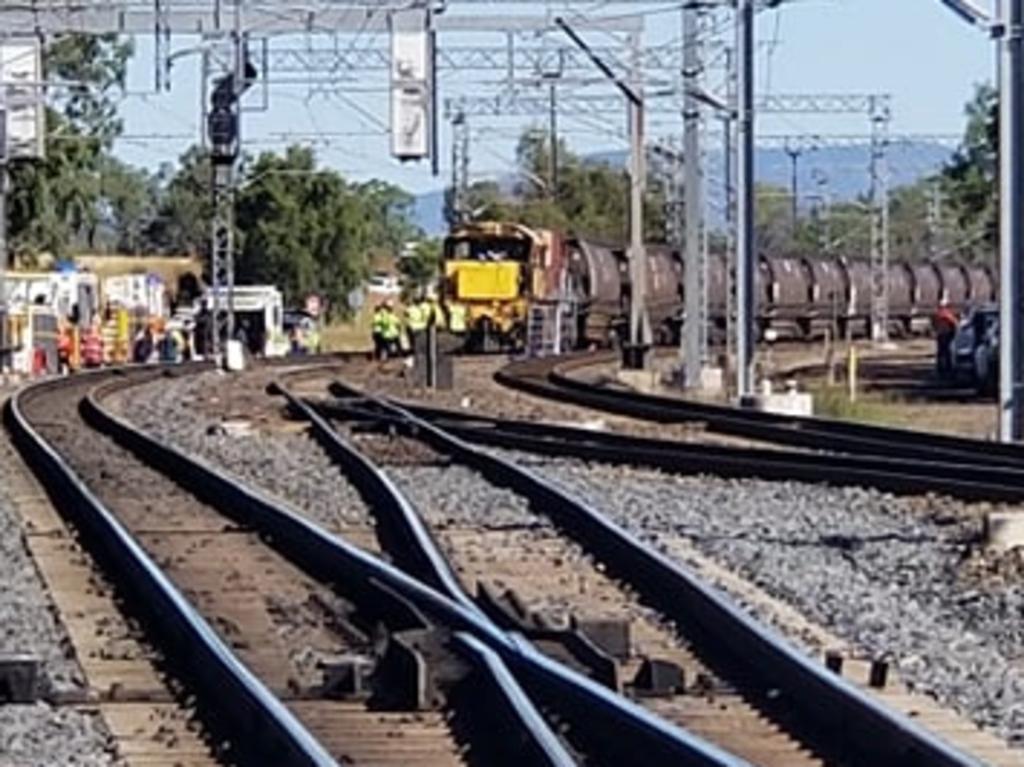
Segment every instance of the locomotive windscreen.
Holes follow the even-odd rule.
[[[446,239],[445,248],[445,260],[493,262],[502,261],[528,262],[531,250],[531,243],[527,240],[519,238],[503,238],[499,237],[471,238],[462,237]]]

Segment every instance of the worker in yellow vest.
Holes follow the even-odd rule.
[[[383,354],[384,358],[388,358],[392,356],[398,356],[400,352],[399,346],[401,333],[401,324],[397,315],[393,310],[390,304],[386,302],[383,306],[381,325],[381,332],[383,344]]]
[[[423,335],[427,329],[429,318],[429,306],[422,300],[413,302],[405,308],[405,320],[407,336],[410,352],[414,353],[417,347],[417,342]]]
[[[460,336],[465,334],[467,330],[467,313],[465,305],[458,303],[452,303],[447,305],[448,322],[448,329],[452,334]]]

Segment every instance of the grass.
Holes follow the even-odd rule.
[[[334,323],[323,328],[321,335],[321,342],[324,352],[353,352],[366,351],[372,349],[371,325],[372,319],[372,308],[367,304],[350,320],[340,323]]]
[[[905,403],[891,394],[872,392],[858,392],[855,402],[849,399],[846,385],[830,385],[821,383],[809,385],[808,389],[814,398],[814,410],[816,415],[849,421],[887,425],[904,424],[905,420],[901,416]]]

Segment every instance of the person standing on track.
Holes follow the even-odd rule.
[[[953,358],[952,353],[953,343],[958,327],[958,318],[949,306],[947,301],[943,300],[935,315],[933,322],[936,340],[936,367],[938,375],[943,378],[949,377],[953,372]]]
[[[401,323],[397,315],[393,310],[389,302],[385,302],[383,306],[383,313],[381,325],[381,330],[383,350],[383,358],[386,359],[394,356],[398,356],[400,352],[399,348],[401,332]]]
[[[386,328],[388,321],[385,310],[386,304],[381,304],[375,307],[372,319],[371,330],[374,352],[374,356],[376,360],[383,360],[386,356],[386,350],[384,338]]]
[[[427,329],[429,320],[429,305],[423,298],[412,302],[405,308],[405,317],[407,337],[410,353],[415,354]]]

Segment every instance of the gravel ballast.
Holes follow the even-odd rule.
[[[859,655],[891,658],[905,682],[1020,747],[1024,747],[1024,588],[1015,580],[978,580],[971,565],[981,522],[959,502],[940,498],[899,498],[872,490],[777,482],[675,476],[653,471],[585,464],[577,461],[518,456],[519,460],[584,499],[642,539],[685,562],[676,545],[682,538],[702,555],[745,578],[844,641]],[[188,402],[211,384],[206,375],[135,391],[131,418],[157,435],[226,466],[244,479],[275,485],[268,489],[311,511],[322,503],[325,521],[364,506],[313,441],[302,435],[219,436],[209,434],[209,419],[196,420]],[[497,490],[473,503],[465,502],[476,481],[467,470],[439,465],[388,468],[406,491],[442,527],[484,523],[498,527],[538,527],[538,518],[514,497]],[[791,635],[806,650],[820,652],[813,642]]]
[[[329,528],[365,525],[370,517],[355,487],[347,482],[322,449],[304,433],[252,428],[225,428],[225,421],[205,415],[206,408],[196,407],[198,401],[225,386],[225,376],[215,371],[192,376],[162,380],[130,389],[112,400],[119,413],[153,436],[232,473],[242,480],[294,505],[314,522]],[[254,379],[253,388],[259,390],[265,382]]]
[[[0,430],[0,585],[0,656],[27,655],[42,661],[43,691],[47,697],[80,694],[85,686],[83,675],[72,653],[71,644],[58,621],[54,607],[26,546],[20,518],[9,494],[13,473],[21,468],[5,431]],[[41,701],[31,705],[0,705],[0,764],[22,767],[61,765],[103,765],[114,764],[107,731],[100,717],[56,706]]]
[[[670,541],[683,537],[704,555],[729,567],[773,596],[783,600],[866,655],[891,658],[911,688],[930,695],[1020,748],[1024,745],[1024,588],[1018,583],[981,583],[967,575],[965,566],[978,537],[980,523],[962,514],[960,502],[935,498],[898,498],[874,490],[746,480],[675,476],[653,471],[521,456],[517,459],[581,498],[631,532],[671,554]]]
[[[119,763],[111,756],[112,746],[106,738],[104,725],[99,715],[70,709],[56,709],[44,704],[30,705],[0,706],[0,766],[9,767],[102,767]]]

